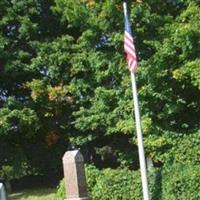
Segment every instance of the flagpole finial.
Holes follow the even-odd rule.
[[[124,14],[125,15],[127,15],[127,3],[125,2],[123,2]]]

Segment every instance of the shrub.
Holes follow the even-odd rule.
[[[91,165],[90,165],[86,167],[86,175],[88,191],[93,200],[118,200],[120,199],[129,200],[133,199],[142,200],[141,184],[139,171],[131,171],[125,168],[123,169],[105,169],[101,171]],[[64,186],[64,182],[62,180],[55,195],[55,200],[63,200],[65,196]]]
[[[102,171],[101,175],[97,178],[97,182],[92,191],[92,196],[93,200],[131,200],[133,199],[142,200],[141,189],[141,185],[138,171],[134,172],[133,172],[127,169],[119,169],[115,170],[111,169],[106,169]]]
[[[93,189],[97,183],[98,179],[98,178],[101,174],[101,171],[98,169],[93,165],[87,165],[85,169],[86,175],[87,186],[89,195],[92,196]]]
[[[186,166],[178,164],[174,164],[173,166],[167,167],[166,168],[163,173],[162,193],[162,199],[165,200],[199,200],[200,198],[200,166],[198,165],[186,165]]]
[[[200,190],[199,192],[200,184],[200,167],[194,165],[185,166],[178,164],[171,165],[173,166],[168,165],[163,168],[151,170],[148,177],[149,188],[150,192],[151,200],[200,200]],[[140,171],[131,171],[126,168],[120,169],[105,169],[100,171],[93,166],[87,166],[86,169],[87,184],[89,193],[93,200],[143,200],[141,182]],[[62,181],[57,192],[55,200],[63,200],[65,195],[64,194],[64,185]]]
[[[57,188],[57,191],[54,197],[54,200],[64,200],[65,198],[65,189],[64,182],[65,181],[61,180]]]

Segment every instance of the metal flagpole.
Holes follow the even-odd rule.
[[[144,150],[142,133],[140,117],[139,106],[137,92],[137,88],[136,84],[135,75],[132,71],[131,73],[132,89],[132,90],[134,106],[136,127],[137,133],[138,145],[139,157],[141,176],[142,182],[143,194],[144,200],[149,200],[148,184],[147,179],[147,175],[145,158],[145,154]],[[124,11],[125,15],[127,15],[127,7],[125,2],[123,3]]]
[[[135,112],[135,118],[137,134],[138,144],[139,158],[141,174],[142,183],[143,193],[144,200],[149,200],[148,184],[147,179],[147,173],[146,168],[145,155],[143,143],[143,140],[141,127],[140,116],[138,100],[137,91],[135,76],[136,75],[132,72],[131,72],[132,90]]]

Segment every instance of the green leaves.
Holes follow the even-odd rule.
[[[93,0],[36,0],[22,0],[9,2],[2,0],[0,4],[0,73],[0,132],[3,136],[5,145],[18,143],[15,137],[10,137],[14,131],[21,135],[21,139],[27,142],[27,138],[34,139],[38,144],[38,149],[43,152],[47,149],[54,150],[61,154],[68,145],[68,141],[76,145],[84,146],[90,154],[95,154],[95,147],[102,148],[110,143],[121,135],[126,144],[132,143],[137,144],[135,130],[130,76],[123,54],[123,11],[122,2],[118,0],[97,1]],[[199,92],[200,86],[199,70],[200,38],[199,7],[196,1],[159,1],[150,0],[146,1],[129,1],[128,4],[139,64],[137,75],[137,81],[143,131],[146,148],[148,153],[155,161],[166,162],[173,154],[174,145],[179,139],[174,139],[172,135],[184,134],[187,139],[187,134],[198,132],[200,120]],[[113,148],[119,153],[115,155],[125,155],[128,151],[132,152],[130,146],[122,152],[121,148],[122,140]],[[20,144],[21,152],[25,151],[27,145]],[[131,161],[126,162],[121,160],[120,163],[131,163]]]
[[[191,84],[198,88],[199,90],[200,88],[200,70],[199,72],[200,66],[199,68],[200,64],[200,60],[198,59],[195,60],[190,62],[189,62],[186,64],[181,68],[180,69],[179,73],[180,75],[181,76],[176,79],[183,80],[184,80],[184,77],[187,77],[191,79]]]
[[[5,135],[14,134],[16,131],[16,134],[20,134],[24,133],[24,137],[30,138],[35,134],[36,134],[40,127],[39,121],[37,116],[35,112],[32,110],[28,108],[25,108],[21,110],[13,109],[15,110],[10,110],[6,108],[4,108],[0,110],[0,127],[1,125],[0,133],[2,136]]]

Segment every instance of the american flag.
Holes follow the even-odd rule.
[[[135,48],[133,39],[128,18],[127,13],[125,15],[125,24],[124,41],[124,49],[125,51],[128,64],[128,67],[131,72],[136,72],[137,66],[137,61]]]

